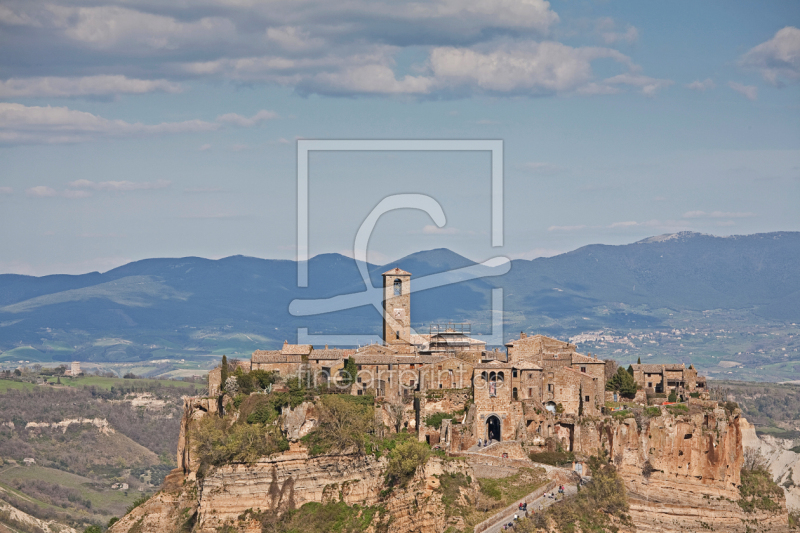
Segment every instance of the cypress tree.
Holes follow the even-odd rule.
[[[220,389],[223,390],[228,377],[228,364],[226,355],[223,355],[221,363],[221,384]]]
[[[639,356],[637,359],[637,364],[641,364],[641,359]]]

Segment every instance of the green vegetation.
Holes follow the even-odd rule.
[[[389,454],[389,462],[387,466],[386,476],[388,485],[397,485],[404,487],[413,477],[418,467],[425,465],[430,455],[430,449],[428,445],[414,440],[408,440],[397,445]]]
[[[668,402],[674,403],[678,401],[678,398],[676,392],[673,390],[672,392],[671,390],[668,396]]]
[[[637,385],[631,373],[630,373],[621,367],[617,369],[617,373],[606,382],[606,390],[615,391],[627,397],[631,398],[636,395]]]
[[[375,419],[373,404],[373,398],[369,396],[334,395],[322,395],[316,405],[319,417],[317,427],[302,439],[309,448],[311,455],[317,455],[337,451],[353,450],[359,453],[365,453],[369,434],[374,433]]]
[[[751,513],[757,510],[762,510],[775,513],[782,508],[778,500],[783,498],[783,491],[778,484],[774,482],[768,469],[766,459],[761,455],[760,450],[746,447],[744,460],[741,470],[741,482],[739,489],[741,497],[738,503],[743,510]]]
[[[535,462],[545,464],[556,466],[560,466],[571,465],[575,458],[574,453],[561,450],[555,451],[533,452],[529,454],[530,459]]]
[[[358,505],[348,506],[345,502],[339,502],[322,504],[315,502],[307,503],[298,509],[285,512],[278,518],[276,514],[271,512],[255,513],[251,511],[242,515],[239,519],[255,518],[261,522],[263,533],[316,533],[320,532],[341,533],[361,533],[373,526],[376,532],[385,531],[385,525],[380,523],[386,512],[381,506],[362,507]],[[231,531],[239,531],[232,528]]]
[[[229,367],[226,355],[223,355],[220,366],[221,370],[221,388],[224,392],[229,372]]]
[[[644,409],[644,413],[646,416],[653,417],[661,416],[661,410],[658,406],[654,406],[652,407],[647,407]]]
[[[685,404],[677,404],[671,405],[666,406],[667,410],[672,414],[676,416],[688,414],[689,410],[688,406]]]
[[[453,419],[455,415],[451,413],[439,412],[425,417],[425,424],[436,429],[440,429],[444,419]]]
[[[516,474],[502,478],[483,478],[478,480],[480,487],[480,492],[492,499],[497,501],[496,507],[500,507],[508,505],[528,494],[546,483],[547,480],[544,469],[538,468],[521,468]]]
[[[515,530],[522,533],[533,533],[540,528],[550,530],[549,524],[554,524],[557,530],[566,533],[571,533],[579,530],[584,533],[593,532],[616,531],[613,521],[631,526],[630,518],[627,514],[628,506],[626,490],[622,479],[605,454],[599,457],[593,455],[588,461],[593,480],[575,496],[553,506],[529,519],[520,521]]]

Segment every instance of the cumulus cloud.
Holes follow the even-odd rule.
[[[708,78],[702,81],[696,80],[684,86],[687,88],[703,92],[707,90],[713,89],[717,86],[711,78]]]
[[[47,77],[11,78],[5,81],[0,81],[0,98],[31,97],[63,97],[111,95],[127,93],[139,94],[157,91],[172,93],[182,92],[181,85],[163,79],[151,80],[133,79],[120,75],[96,75],[80,77]]]
[[[367,95],[466,96],[480,94],[539,96],[566,93],[589,95],[612,94],[634,88],[649,96],[672,82],[642,75],[629,57],[610,47],[574,47],[546,39],[559,17],[546,0],[356,0],[342,2],[276,0],[268,3],[221,0],[164,3],[111,1],[81,6],[62,0],[45,4],[20,0],[6,0],[0,10],[0,24],[28,27],[18,38],[19,46],[60,53],[40,54],[39,72],[75,73],[74,79],[55,76],[23,78],[12,67],[3,74],[12,78],[0,83],[0,97],[105,95],[159,91],[178,92],[185,78],[220,79],[287,86],[302,94]],[[602,18],[595,29],[601,41],[609,45],[632,43],[638,39],[638,28]],[[596,80],[591,63],[604,58],[617,62],[623,73],[605,80]],[[230,114],[221,116],[218,122],[247,128],[272,117],[258,118]],[[397,58],[405,49],[427,55],[405,72],[397,67]]]
[[[730,81],[728,84],[730,88],[746,97],[747,98],[752,101],[756,100],[758,96],[758,90],[756,86],[750,86],[746,85],[736,82]]]
[[[797,82],[800,78],[800,29],[795,27],[787,26],[776,33],[773,38],[751,49],[740,58],[739,63],[742,67],[758,70],[766,81],[774,85],[781,85],[784,81]]]
[[[155,182],[143,182],[115,181],[95,182],[84,179],[68,182],[68,186],[74,189],[86,189],[100,191],[128,191],[143,190],[162,189],[169,186],[171,182],[164,180],[159,180]]]
[[[29,196],[38,197],[53,197],[58,195],[58,192],[54,189],[50,187],[46,186],[34,186],[26,190],[26,194]]]
[[[235,113],[224,114],[217,117],[217,121],[241,127],[252,127],[268,120],[274,119],[278,117],[278,114],[272,111],[264,110],[260,110],[256,114],[249,118]]]
[[[86,112],[74,110],[66,107],[53,107],[27,106],[15,103],[0,103],[0,143],[58,143],[77,142],[102,137],[125,137],[199,132],[215,130],[219,125],[198,120],[192,120],[180,122],[168,122],[151,125],[108,119]]]
[[[452,86],[470,86],[482,91],[493,93],[511,93],[548,94],[573,91],[590,82],[593,76],[591,61],[602,58],[610,58],[629,67],[634,66],[629,57],[613,49],[593,47],[574,48],[557,42],[547,41],[541,43],[531,42],[503,45],[488,51],[451,47],[440,47],[433,49],[430,55],[430,65],[434,75],[440,83]]]

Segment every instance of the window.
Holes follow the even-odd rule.
[[[439,388],[442,389],[443,387],[442,383],[439,383]]]
[[[587,367],[583,366],[579,368],[582,373],[586,373],[586,368]]]
[[[393,367],[392,364],[389,364],[388,366],[388,370],[391,371],[392,371]]]
[[[361,377],[357,377],[357,383],[361,383],[362,382],[362,378]]]
[[[647,386],[648,388],[652,388],[652,382],[648,382]]]
[[[548,392],[553,392],[554,388],[553,390],[553,384],[548,384]]]
[[[442,365],[438,365],[438,370],[441,371],[442,369]]]
[[[512,398],[513,400],[517,400],[518,398],[518,392],[517,388],[513,388],[512,391]]]
[[[399,331],[396,331],[396,339],[399,339]]]
[[[533,379],[533,373],[529,373],[529,379]]]
[[[518,373],[517,369],[513,369],[512,372],[512,377],[516,378],[517,376],[518,378]]]
[[[532,388],[528,388],[528,397],[529,399],[533,397],[532,390]]]
[[[394,292],[394,296],[400,296],[401,294],[402,282],[400,279],[395,279],[393,285]]]
[[[587,395],[585,397],[585,402],[590,402],[590,397],[591,396]]]

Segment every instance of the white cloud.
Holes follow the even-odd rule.
[[[108,119],[86,112],[74,110],[66,107],[51,107],[27,106],[15,103],[0,103],[0,143],[54,143],[77,142],[102,137],[125,137],[170,134],[210,131],[219,128],[217,124],[196,120],[148,125]]]
[[[3,186],[1,187],[0,188],[0,195],[10,195],[14,192],[12,187],[9,187]]]
[[[747,98],[752,101],[756,100],[758,96],[758,90],[756,86],[750,86],[746,85],[736,82],[730,81],[728,84],[730,88],[746,97]]]
[[[68,186],[74,189],[86,189],[100,191],[127,191],[144,190],[163,189],[170,185],[170,181],[160,180],[153,182],[108,181],[102,182],[95,182],[84,179],[68,182]]]
[[[34,186],[26,190],[26,194],[30,196],[39,197],[53,197],[58,195],[58,192],[54,189],[50,187],[46,186]]]
[[[407,75],[401,79],[397,79],[393,70],[386,65],[375,64],[355,67],[336,72],[325,72],[314,76],[312,85],[319,88],[320,92],[333,93],[390,94],[424,94],[430,91],[435,80],[428,77]]]
[[[529,42],[500,46],[493,50],[484,52],[473,49],[446,47],[433,48],[430,55],[430,66],[439,83],[453,86],[466,85],[488,92],[542,94],[574,91],[590,82],[593,76],[591,61],[602,58],[610,58],[629,67],[634,66],[630,59],[616,50],[593,47],[574,48],[557,42],[548,41],[540,43]]]
[[[133,79],[120,75],[98,75],[81,77],[47,77],[11,78],[5,81],[0,81],[0,98],[31,97],[67,97],[97,95],[110,95],[126,93],[140,94],[157,91],[173,93],[181,92],[181,86],[163,79],[151,80]]]
[[[256,114],[249,118],[235,113],[230,113],[218,116],[217,121],[241,127],[253,127],[263,122],[277,118],[278,114],[272,111],[264,110],[259,110]]]
[[[66,37],[97,49],[108,49],[115,48],[122,51],[134,51],[142,49],[167,50],[233,39],[236,33],[235,25],[225,17],[207,17],[191,22],[185,22],[172,17],[154,14],[116,6],[81,7],[75,8],[71,7],[53,6],[52,11],[59,19],[59,24],[64,28],[63,32]]]
[[[627,85],[639,88],[644,95],[653,96],[661,89],[669,86],[673,84],[673,80],[651,78],[647,76],[630,73],[624,73],[619,75],[608,78],[604,80],[604,84],[611,85]]]
[[[596,23],[596,30],[603,42],[608,45],[612,45],[621,42],[632,44],[638,41],[639,36],[639,32],[637,28],[631,25],[627,25],[625,31],[618,31],[616,22],[610,17],[606,17],[599,19]]]
[[[711,78],[708,78],[702,81],[696,80],[684,86],[687,88],[704,92],[707,90],[713,89],[717,86]]]
[[[731,212],[715,211],[711,212],[699,211],[690,211],[683,214],[683,218],[747,218],[756,216],[755,213],[749,212]]]
[[[266,35],[267,38],[277,43],[283,48],[290,51],[303,51],[322,47],[325,43],[323,39],[311,37],[310,32],[299,27],[295,26],[284,26],[280,27],[271,27],[267,28]]]
[[[638,222],[634,221],[625,221],[623,222],[615,222],[613,223],[608,227],[613,228],[628,227],[641,225]]]
[[[774,85],[780,85],[783,80],[796,81],[800,80],[800,29],[788,26],[777,32],[773,38],[753,48],[742,56],[738,62],[741,66],[758,70],[766,81]]]

